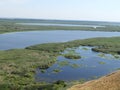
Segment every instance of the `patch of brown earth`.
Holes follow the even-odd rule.
[[[87,83],[75,85],[68,89],[69,90],[120,90],[120,71],[118,71],[113,73],[112,73],[99,79],[86,82]]]

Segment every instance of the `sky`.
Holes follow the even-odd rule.
[[[51,19],[68,20],[78,20],[101,21],[113,21],[120,22],[120,0],[0,0],[0,17],[7,18],[24,18],[47,19]]]

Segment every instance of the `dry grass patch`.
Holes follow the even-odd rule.
[[[67,90],[120,90],[120,71],[115,72],[113,73],[108,75],[96,80],[85,82],[87,83],[75,85],[73,86],[69,89]]]

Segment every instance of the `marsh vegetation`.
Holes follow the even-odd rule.
[[[2,51],[0,51],[0,81],[1,83],[0,88],[9,89],[13,90],[14,89],[18,90],[23,89],[30,89],[32,90],[32,88],[37,89],[45,85],[47,85],[46,83],[36,82],[35,83],[34,76],[36,67],[37,68],[45,69],[48,68],[56,62],[56,59],[58,55],[61,55],[60,51],[61,52],[63,52],[66,48],[79,47],[80,45],[93,46],[98,46],[93,49],[93,51],[95,51],[94,49],[99,49],[99,53],[100,52],[119,54],[120,43],[120,37],[114,37],[110,38],[97,38],[81,40],[77,40],[63,43],[53,43],[43,44],[27,47],[24,49],[17,49]],[[62,63],[58,63],[62,66],[68,65],[68,62],[60,62]],[[73,64],[72,67],[79,67],[75,64]],[[55,70],[53,71],[57,72],[60,70]]]
[[[74,50],[69,50],[67,53],[63,54],[64,57],[69,59],[73,59],[76,60],[81,58],[80,54],[75,52]]]

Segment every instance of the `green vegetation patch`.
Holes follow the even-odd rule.
[[[46,70],[44,69],[39,70],[42,72],[40,73],[46,73]]]
[[[4,86],[7,86],[3,88],[8,88],[8,90],[26,90],[26,88],[30,87],[32,87],[30,88],[39,86],[39,87],[43,84],[41,83],[35,83],[34,75],[35,73],[36,68],[44,68],[49,67],[53,64],[55,63],[56,59],[55,55],[54,57],[51,53],[49,53],[42,51],[32,50],[20,49],[16,49],[14,50],[0,51],[0,88]],[[35,89],[30,89],[33,90]]]
[[[117,55],[115,54],[113,55],[115,59],[119,59],[120,61],[120,55]]]
[[[97,56],[101,57],[105,58],[106,57],[104,53],[97,54],[99,55]]]
[[[80,55],[70,54],[64,54],[64,57],[70,59],[80,59],[82,57]]]
[[[53,72],[54,73],[58,73],[62,71],[63,70],[58,69],[54,69]]]
[[[99,61],[101,62],[97,62],[100,64],[107,64],[105,62]]]
[[[61,67],[68,66],[69,64],[69,62],[67,61],[62,61],[58,62],[58,65]]]
[[[40,88],[36,90],[66,90],[67,86],[67,82],[66,84],[65,81],[59,80],[57,81],[52,84],[44,85],[40,87],[38,87]],[[33,90],[35,90],[34,88]]]
[[[120,68],[115,69],[118,70],[120,70]]]
[[[82,48],[84,50],[88,50],[88,48],[84,48],[86,47]]]
[[[75,52],[75,50],[69,50],[67,53],[63,54],[64,57],[70,59],[75,59],[73,60],[80,59],[81,58],[80,54]]]
[[[79,68],[81,66],[77,64],[71,64],[70,66],[73,68]]]

